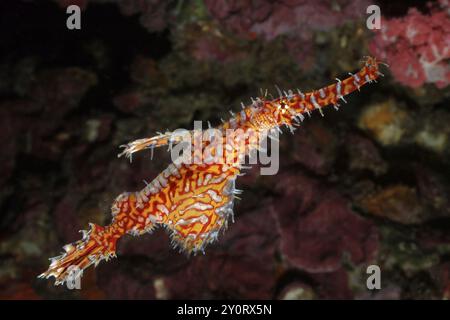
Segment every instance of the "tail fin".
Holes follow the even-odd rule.
[[[65,245],[63,248],[66,251],[61,255],[50,259],[51,263],[47,271],[37,277],[46,279],[55,276],[55,285],[63,284],[72,277],[81,277],[84,270],[93,264],[97,266],[102,259],[107,261],[111,258],[116,256],[115,252],[117,239],[121,236],[114,227],[110,226],[104,227],[91,223],[89,231],[82,230],[83,238],[75,243]]]

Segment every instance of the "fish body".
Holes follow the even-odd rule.
[[[136,192],[124,192],[117,197],[111,206],[112,222],[104,227],[91,223],[88,231],[82,231],[83,238],[74,243],[64,246],[64,252],[59,256],[52,259],[48,270],[41,274],[41,278],[55,277],[55,284],[62,284],[71,278],[73,269],[80,275],[89,265],[97,265],[101,261],[116,257],[116,241],[127,234],[138,236],[152,231],[157,227],[164,227],[169,231],[173,246],[188,253],[204,252],[205,247],[217,240],[221,232],[227,228],[230,221],[234,221],[233,210],[234,198],[241,192],[235,188],[236,180],[243,168],[243,159],[255,150],[260,150],[260,140],[282,126],[286,126],[293,132],[295,127],[316,109],[323,115],[322,108],[331,105],[338,109],[340,101],[345,102],[345,96],[376,80],[381,74],[378,68],[380,63],[375,58],[367,57],[363,66],[358,72],[321,89],[306,93],[299,90],[284,92],[279,91],[279,97],[270,99],[265,95],[252,100],[251,104],[243,107],[241,111],[235,114],[215,130],[215,139],[203,140],[201,132],[190,131],[178,135],[168,132],[149,138],[140,139],[127,144],[122,154],[130,158],[135,152],[167,145],[176,145],[191,137],[193,147],[192,152],[188,152],[174,160],[167,168],[141,190]]]

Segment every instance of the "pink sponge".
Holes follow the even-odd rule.
[[[410,9],[407,15],[401,18],[386,19],[382,20],[381,30],[377,30],[376,34],[369,47],[373,55],[390,63],[392,73],[399,82],[405,85],[416,88],[421,86],[425,83],[433,83],[439,88],[443,88],[450,83],[450,67],[448,61],[450,57],[450,20],[447,0],[440,0],[440,7],[432,7],[430,14],[423,14],[415,9]]]

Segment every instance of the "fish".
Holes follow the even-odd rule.
[[[367,84],[375,82],[382,74],[379,70],[379,64],[385,64],[372,57],[365,57],[362,68],[356,73],[322,88],[305,93],[298,90],[281,91],[277,86],[278,98],[268,97],[267,92],[252,100],[248,106],[242,104],[242,111],[235,113],[230,110],[231,118],[215,128],[211,134],[215,139],[202,140],[202,133],[194,130],[177,133],[168,131],[155,136],[136,140],[122,146],[124,150],[118,155],[132,159],[132,155],[140,151],[165,146],[173,148],[187,141],[191,149],[175,159],[157,176],[140,191],[121,193],[114,201],[111,207],[112,221],[107,227],[91,223],[88,230],[82,230],[83,238],[63,247],[64,251],[59,256],[52,258],[49,268],[37,277],[46,278],[55,277],[55,285],[60,285],[71,280],[74,276],[81,276],[86,268],[117,257],[116,252],[117,241],[127,234],[137,236],[152,232],[156,227],[163,227],[169,232],[173,248],[188,254],[205,253],[205,248],[210,244],[218,241],[219,237],[234,220],[234,203],[241,191],[236,188],[236,180],[246,168],[243,164],[243,159],[255,150],[261,150],[260,141],[285,126],[292,132],[316,109],[323,115],[322,107],[333,106],[338,109],[341,102],[346,102],[345,97]],[[207,152],[208,159],[201,158]]]

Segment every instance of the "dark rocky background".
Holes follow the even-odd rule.
[[[87,299],[110,298],[136,299],[201,298],[310,299],[441,299],[450,297],[450,139],[449,84],[450,34],[448,1],[379,1],[386,33],[366,29],[366,8],[372,0],[272,0],[117,1],[109,0],[48,1],[2,0],[0,4],[0,132],[2,173],[0,177],[0,299]],[[122,191],[139,189],[169,163],[169,154],[159,149],[151,162],[149,152],[136,155],[132,163],[117,158],[118,145],[167,129],[191,128],[193,120],[210,120],[215,124],[264,88],[301,88],[304,92],[326,85],[360,67],[359,60],[370,53],[391,63],[391,69],[383,68],[386,77],[350,96],[341,111],[325,110],[325,118],[315,113],[295,135],[281,135],[280,170],[276,176],[259,176],[258,167],[237,181],[244,193],[236,208],[236,221],[215,245],[208,246],[206,255],[188,258],[170,248],[168,236],[163,230],[138,238],[126,237],[118,243],[118,259],[88,270],[83,277],[82,290],[69,290],[35,278],[48,267],[48,258],[58,254],[63,244],[79,239],[78,230],[86,228],[87,222],[108,223],[110,202]],[[371,292],[366,289],[366,268],[373,263],[382,267],[382,290]],[[82,6],[82,30],[67,30],[65,7],[73,3]]]

